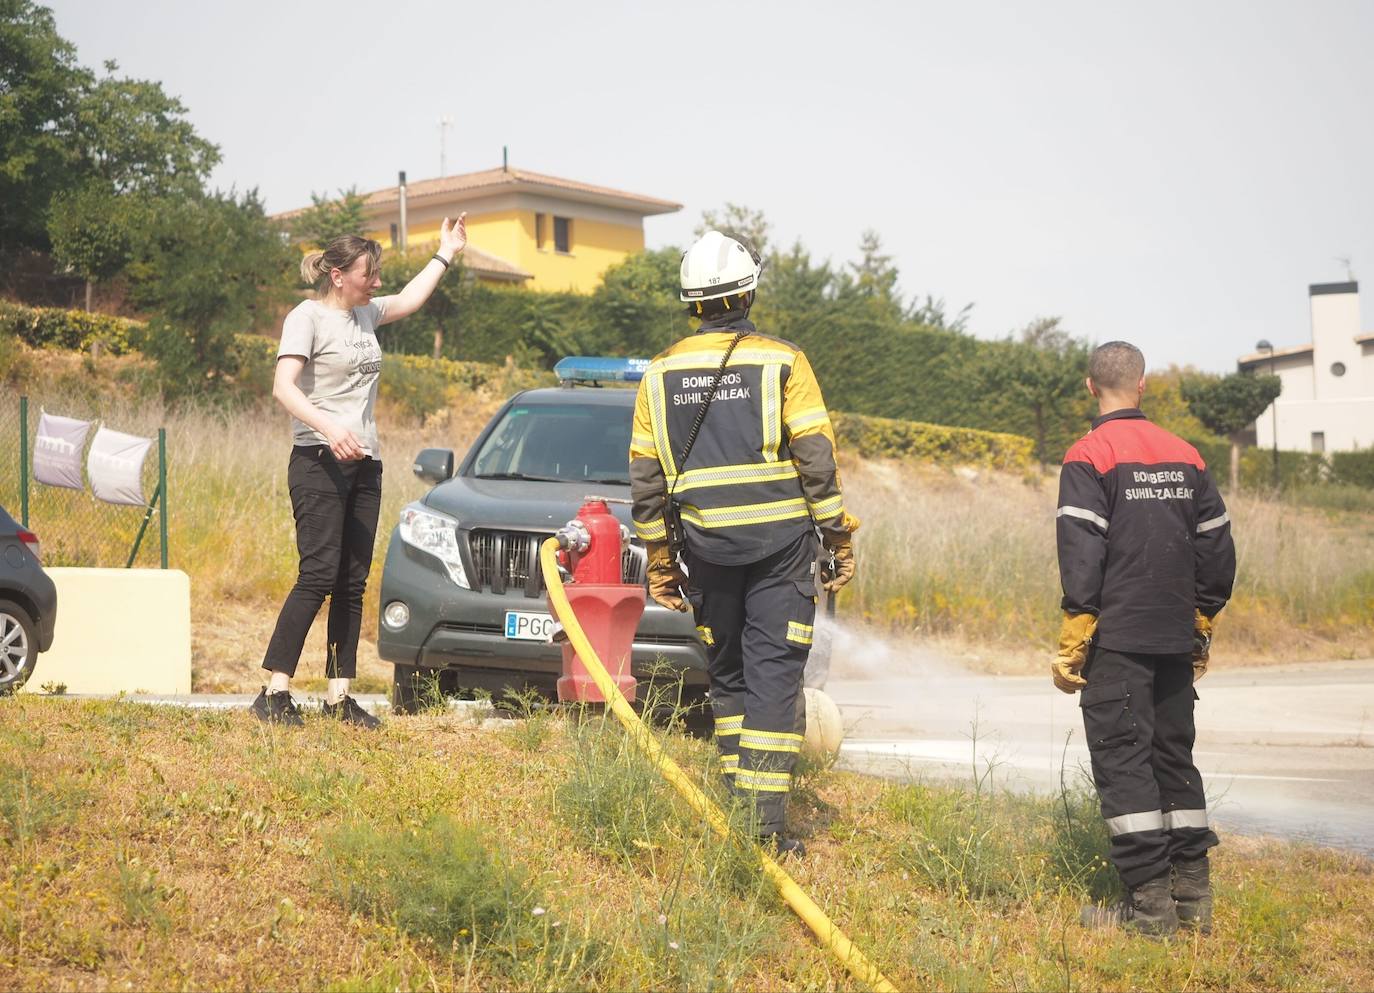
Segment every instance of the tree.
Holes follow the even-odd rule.
[[[164,393],[174,399],[197,396],[218,389],[240,364],[233,335],[264,321],[274,306],[289,299],[288,278],[297,260],[295,251],[283,243],[280,231],[268,219],[255,189],[239,199],[233,192],[171,198],[160,201],[127,272],[134,303],[150,313],[147,336],[140,349],[157,361]]]
[[[914,298],[905,315],[906,321],[912,324],[935,329],[965,333],[974,304],[970,302],[966,304],[951,318],[947,314],[945,300],[927,293],[923,301]]]
[[[1231,445],[1229,484],[1232,493],[1238,490],[1242,435],[1281,393],[1281,381],[1278,376],[1235,373],[1222,377],[1195,375],[1182,382],[1182,395],[1190,411],[1211,431],[1229,438]]]
[[[180,101],[166,94],[159,83],[118,77],[116,63],[107,62],[101,79],[78,63],[75,48],[58,34],[51,11],[28,0],[0,0],[0,253],[21,250],[44,252],[50,249],[49,212],[56,198],[96,182],[116,195],[197,195],[220,156],[217,147],[196,134]]]
[[[762,211],[727,202],[722,210],[705,210],[702,214],[702,220],[695,230],[695,235],[698,239],[709,230],[716,230],[752,248],[762,258],[767,256],[769,249],[769,233],[770,225]]]
[[[343,235],[359,235],[364,231],[366,223],[364,208],[365,198],[357,192],[356,186],[346,190],[339,190],[339,199],[331,199],[323,195],[311,194],[312,206],[304,210],[289,222],[292,238],[321,249],[334,238]]]
[[[55,193],[69,185],[74,164],[73,137],[80,94],[90,81],[90,73],[78,64],[75,47],[58,35],[51,11],[28,0],[0,0],[0,252],[21,249],[45,250],[48,245],[46,222],[49,203]]]
[[[1020,331],[988,351],[982,387],[1008,408],[1014,423],[1024,424],[1035,441],[1035,454],[1042,461],[1054,461],[1060,456],[1084,420],[1089,403],[1084,384],[1091,347],[1063,330],[1059,317],[1038,318]]]
[[[596,337],[598,344],[607,350],[648,357],[657,353],[690,331],[685,305],[679,300],[681,251],[676,247],[638,252],[609,267],[603,275],[601,284],[592,295],[591,313],[599,333]]]
[[[53,199],[48,220],[48,229],[55,261],[69,268],[86,281],[86,311],[91,309],[92,284],[109,279],[120,273],[132,258],[136,238],[145,216],[144,204],[140,198],[128,195],[120,196],[102,183],[94,181],[72,190],[60,193]]]
[[[895,327],[901,322],[903,314],[903,302],[897,289],[898,271],[892,262],[892,257],[882,251],[881,236],[870,228],[861,235],[859,261],[848,263],[848,272],[841,274],[837,280],[836,297],[847,308],[860,309],[880,321]]]
[[[165,93],[158,82],[115,77],[118,65],[111,60],[104,63],[106,75],[86,87],[79,100],[76,139],[84,172],[104,182],[117,194],[138,193],[157,196],[198,194],[221,157],[217,146],[198,136],[190,122],[185,119],[186,108],[179,100]]]

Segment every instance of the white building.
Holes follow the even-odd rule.
[[[1374,333],[1361,333],[1357,282],[1310,285],[1311,342],[1300,346],[1268,348],[1239,358],[1239,370],[1278,374],[1282,382],[1282,395],[1256,420],[1256,438],[1259,448],[1272,447],[1276,429],[1279,449],[1318,452],[1347,450],[1374,446]]]

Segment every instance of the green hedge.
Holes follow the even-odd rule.
[[[867,458],[878,457],[913,459],[945,465],[965,464],[997,469],[1020,470],[1032,466],[1034,444],[1032,439],[1018,435],[838,412],[831,416],[838,444],[842,452],[851,452]]]
[[[1329,455],[1330,467],[1330,481],[1374,489],[1374,447],[1346,452],[1334,452]]]
[[[142,326],[140,322],[97,313],[53,308],[33,308],[7,302],[0,302],[0,334],[15,337],[32,347],[46,347],[76,350],[87,350],[97,343],[109,354],[123,354],[135,348],[137,335]]]

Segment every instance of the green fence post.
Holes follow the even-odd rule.
[[[149,521],[157,506],[161,493],[160,489],[156,489],[146,511],[138,531],[129,556],[126,563],[126,568],[132,568],[135,561]]]
[[[168,522],[167,470],[166,449],[166,433],[165,428],[159,428],[158,436],[159,446],[159,491],[161,495],[161,507],[159,512],[161,565],[162,570],[168,569]]]
[[[21,521],[22,526],[27,529],[29,524],[29,481],[28,429],[27,417],[28,403],[28,396],[20,396],[20,441]]]

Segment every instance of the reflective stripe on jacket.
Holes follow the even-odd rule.
[[[1092,431],[1069,449],[1061,469],[1057,523],[1058,555],[1065,612],[1097,614],[1096,645],[1119,652],[1168,654],[1192,651],[1195,608],[1211,618],[1230,598],[1237,565],[1227,509],[1196,448],[1145,419],[1135,408],[1111,412],[1094,420]]]
[[[788,342],[760,334],[747,319],[711,324],[657,356],[646,370],[637,395],[630,452],[634,523],[641,541],[666,540],[663,509],[670,490],[681,506],[691,554],[724,566],[759,561],[814,523],[839,529],[844,508],[835,461],[833,429],[816,379],[802,350]],[[739,331],[745,333],[733,350],[685,467],[677,465],[694,421],[730,343]]]

